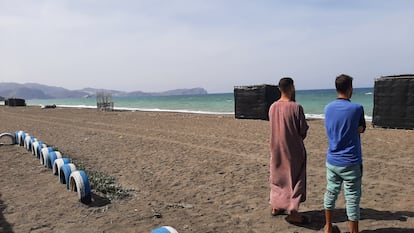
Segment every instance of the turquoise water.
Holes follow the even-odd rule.
[[[220,114],[234,114],[234,97],[233,93],[225,93],[221,94],[214,94],[186,96],[128,97],[113,97],[115,109],[126,110],[164,111],[186,112],[197,113]],[[318,118],[323,118],[323,112],[324,106],[336,98],[336,91],[333,89],[326,89],[322,90],[297,90],[296,95],[297,100],[304,108],[305,113],[307,117]],[[57,99],[35,100],[27,100],[27,105],[50,105],[54,104],[58,106],[67,107],[96,108],[96,98],[79,98],[77,99]],[[365,114],[369,120],[372,116],[373,104],[373,88],[355,88],[352,101],[362,104],[365,110]]]
[[[325,106],[332,101],[337,98],[337,94],[335,89],[325,89],[323,90],[308,90],[302,91],[300,90],[296,92],[296,98],[297,102],[301,104],[304,108],[305,114],[312,116],[316,118],[323,118],[323,111]],[[353,92],[352,101],[360,104],[364,106],[365,115],[366,115],[368,119],[372,119],[373,105],[373,98],[374,88],[354,88]]]

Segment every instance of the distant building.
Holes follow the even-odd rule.
[[[414,129],[414,74],[408,74],[406,75],[384,76],[375,80],[374,91],[373,125],[381,127],[391,128]]]

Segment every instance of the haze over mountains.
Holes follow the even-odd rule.
[[[0,85],[0,96],[6,98],[40,99],[51,99],[74,98],[84,98],[95,97],[97,92],[101,92],[102,91],[112,93],[112,97],[129,97],[152,96],[161,96],[184,95],[196,95],[209,94],[204,88],[199,88],[179,89],[169,90],[162,92],[148,92],[138,91],[128,92],[116,90],[112,90],[91,88],[86,88],[79,90],[70,90],[60,87],[51,86],[35,83],[27,83],[23,84],[8,82],[2,82]]]

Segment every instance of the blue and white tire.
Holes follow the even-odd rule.
[[[62,158],[62,156],[60,152],[58,151],[51,151],[46,159],[45,166],[46,167],[52,169],[53,165],[55,160],[59,158]]]
[[[33,151],[32,148],[33,143],[37,141],[38,140],[34,137],[31,137],[31,138],[28,144],[26,149],[29,151]]]
[[[69,180],[70,176],[73,171],[77,170],[75,165],[71,163],[67,163],[69,164],[64,164],[62,165],[60,170],[59,177],[60,183],[65,184],[66,184],[66,188],[69,189]]]
[[[27,133],[23,133],[22,136],[21,142],[21,146],[24,146],[25,141],[26,137],[27,137],[31,136]]]
[[[25,137],[24,141],[24,145],[23,145],[26,150],[28,150],[30,141],[31,140],[31,136],[29,135]]]
[[[21,131],[15,131],[14,135],[16,144],[20,143],[19,142],[19,132]]]
[[[43,148],[47,148],[48,146],[44,143],[42,141],[38,141],[39,145],[36,152],[34,153],[36,153],[36,157],[39,159],[40,159],[41,151]]]
[[[58,176],[60,173],[61,168],[63,164],[67,164],[70,163],[70,159],[68,158],[59,158],[54,161],[53,169],[52,170],[54,175]]]
[[[69,189],[78,193],[78,197],[81,202],[87,203],[91,201],[91,189],[89,181],[85,171],[81,170],[77,170],[72,172],[70,176],[70,180],[69,184],[70,188]]]
[[[15,134],[15,138],[16,144],[20,144],[20,136],[22,131],[20,130],[18,131],[16,131]]]
[[[32,146],[31,150],[33,155],[36,156],[36,152],[39,145],[39,142],[38,141],[34,141],[32,144]]]
[[[157,228],[151,231],[151,233],[178,233],[178,231],[172,227],[168,226],[164,226]]]
[[[21,146],[22,144],[21,145],[22,140],[22,136],[25,132],[21,130],[19,131],[17,131],[16,134],[17,134],[16,137],[16,143]]]
[[[26,139],[30,140],[30,135],[28,133],[24,133],[22,136],[22,142],[21,140],[22,146],[26,149],[27,147],[26,146],[29,142],[26,141]]]
[[[41,149],[40,158],[39,156],[40,164],[41,164],[45,166],[47,166],[46,163],[46,161],[48,157],[50,152],[54,151],[52,147],[46,147]]]
[[[33,151],[33,143],[38,141],[37,138],[32,137],[32,140],[30,142],[30,146],[29,144],[30,150],[31,151]]]
[[[21,130],[19,130],[15,132],[15,140],[16,144],[20,145],[20,141],[21,135],[23,131]]]

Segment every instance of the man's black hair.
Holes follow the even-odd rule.
[[[278,84],[280,91],[285,92],[289,89],[288,88],[294,85],[294,82],[292,78],[288,77],[285,77],[281,79],[280,78],[279,85]]]
[[[343,74],[342,74],[338,76],[335,81],[335,86],[338,93],[345,94],[350,87],[352,87],[352,83],[353,79],[351,76]]]

